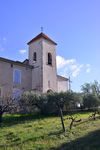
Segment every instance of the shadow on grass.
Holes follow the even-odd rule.
[[[91,132],[85,136],[77,139],[68,143],[62,144],[60,147],[56,148],[51,148],[51,150],[100,150],[100,130],[95,130],[97,131]]]
[[[46,118],[51,117],[59,117],[59,115],[58,114],[54,115],[46,115],[48,116],[37,114],[38,115],[34,114],[36,115],[32,114],[13,114],[11,115],[4,115],[3,117],[3,121],[1,127],[5,127],[8,126],[6,127],[11,126],[16,124],[20,124],[23,123],[27,121],[33,121]],[[81,113],[83,113],[82,111]]]
[[[20,114],[14,115],[16,114],[12,115],[14,114],[10,115],[4,115],[2,123],[2,126],[0,127],[4,127],[8,126],[6,127],[11,126],[17,124],[21,124],[29,121],[33,121],[46,118],[46,116],[40,115],[28,114],[18,115]]]

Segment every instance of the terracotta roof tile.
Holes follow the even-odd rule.
[[[33,42],[41,38],[43,38],[49,41],[55,45],[57,45],[57,43],[56,43],[46,35],[45,34],[41,32],[41,33],[31,40],[27,43],[28,45]]]

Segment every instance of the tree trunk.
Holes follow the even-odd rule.
[[[3,114],[4,113],[0,112],[0,127],[2,123],[2,118]]]
[[[70,129],[71,131],[74,121],[74,120],[73,118],[70,124]]]
[[[64,133],[65,131],[65,129],[63,116],[62,109],[59,107],[60,114],[61,120],[63,131]]]

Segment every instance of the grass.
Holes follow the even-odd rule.
[[[100,118],[86,122],[75,125],[70,132],[69,128],[70,120],[65,120],[66,132],[67,133],[62,133],[62,129],[60,119],[59,117],[45,117],[41,116],[23,115],[5,115],[3,119],[3,124],[0,130],[0,150],[100,150]],[[83,119],[88,118],[89,114],[90,113],[80,113],[82,114],[77,114],[78,118],[82,118]],[[63,117],[66,118],[67,116]]]

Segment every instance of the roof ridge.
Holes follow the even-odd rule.
[[[18,65],[25,66],[29,66],[31,69],[32,66],[28,64],[24,64],[24,63],[20,61],[16,61],[9,59],[1,57],[0,56],[0,61],[3,61],[8,63],[12,63]]]
[[[45,34],[42,32],[39,34],[27,43],[28,45],[33,42],[37,40],[42,37],[47,40],[54,44],[55,45],[57,45],[57,43],[56,43],[50,38]]]

